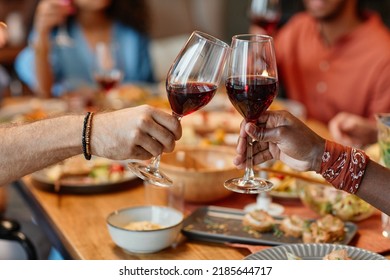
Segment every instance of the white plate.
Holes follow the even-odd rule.
[[[88,175],[82,176],[74,176],[69,178],[65,178],[61,180],[61,192],[66,193],[94,193],[114,191],[134,185],[132,181],[139,178],[127,169],[125,161],[116,161],[125,167],[125,170],[122,178],[117,181],[93,182]],[[36,186],[46,191],[55,192],[53,179],[49,177],[50,168],[53,167],[49,167],[32,173],[32,179],[37,183]],[[96,157],[93,157],[89,163],[92,165],[94,164],[95,160],[100,160]],[[105,159],[101,159],[108,163],[115,161]]]
[[[348,256],[353,260],[386,260],[386,258],[376,253],[352,246],[336,244],[289,244],[285,245],[282,245],[263,250],[252,254],[246,257],[245,260],[287,260],[287,252],[295,255],[305,260],[320,260],[326,255],[335,250],[343,249],[347,250]]]

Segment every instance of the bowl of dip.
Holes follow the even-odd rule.
[[[157,252],[169,247],[175,243],[182,227],[183,215],[180,211],[170,207],[160,206],[136,206],[117,210],[109,214],[106,220],[109,233],[114,243],[125,251],[135,253],[152,253]]]

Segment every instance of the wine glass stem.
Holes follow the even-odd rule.
[[[248,135],[247,138],[247,147],[246,164],[245,173],[243,179],[245,181],[247,181],[254,177],[253,164],[253,142],[252,138]]]
[[[151,161],[151,162],[148,168],[149,168],[149,170],[154,172],[159,170],[160,161],[161,155],[159,155],[157,156],[152,158]]]

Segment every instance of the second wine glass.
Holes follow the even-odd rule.
[[[95,49],[95,62],[93,72],[93,76],[96,82],[105,93],[107,94],[119,84],[122,79],[123,75],[122,69],[119,58],[118,59],[119,46],[113,43],[109,43],[97,42]]]
[[[248,15],[252,25],[254,25],[264,29],[268,35],[273,35],[275,32],[279,23],[281,16],[281,7],[280,0],[252,0],[248,11]]]
[[[169,69],[166,80],[166,89],[170,105],[172,110],[172,114],[180,120],[184,116],[196,111],[200,109],[209,103],[213,97],[218,87],[224,71],[224,66],[230,50],[229,45],[222,41],[208,34],[198,31],[194,31]],[[136,161],[129,162],[128,166],[137,176],[153,184],[161,186],[172,186],[173,181],[159,170],[160,156],[152,158],[151,163],[147,165],[142,162]]]
[[[228,66],[228,75],[225,84],[228,96],[235,109],[243,116],[246,122],[251,122],[256,123],[261,114],[265,112],[273,101],[278,91],[278,79],[275,54],[272,37],[264,35],[259,35],[245,34],[233,36],[231,47],[232,51]],[[255,176],[253,169],[253,140],[247,135],[247,152],[245,173],[243,178],[234,178],[226,181],[224,185],[227,189],[237,192],[244,193],[258,193],[269,190],[274,186],[270,181]]]

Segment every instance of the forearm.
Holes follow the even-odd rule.
[[[363,151],[327,141],[324,153],[321,160],[321,167],[319,173],[330,183],[338,189],[355,194],[375,207],[390,215],[390,190],[388,183],[390,180],[390,170],[371,160]]]
[[[366,168],[365,174],[362,181],[360,186],[356,194],[361,198],[380,210],[390,215],[390,184],[389,186],[390,178],[390,170],[382,166],[371,160],[370,160]]]
[[[0,127],[0,185],[4,184],[45,167],[63,160],[69,157],[82,153],[81,140],[83,121],[83,116],[70,115],[57,118],[43,120],[29,124],[11,127]]]
[[[34,46],[35,60],[35,68],[37,80],[37,93],[42,97],[47,97],[45,98],[51,97],[51,91],[53,84],[54,80],[52,68],[49,58],[51,49],[49,35],[39,36],[36,41]]]

